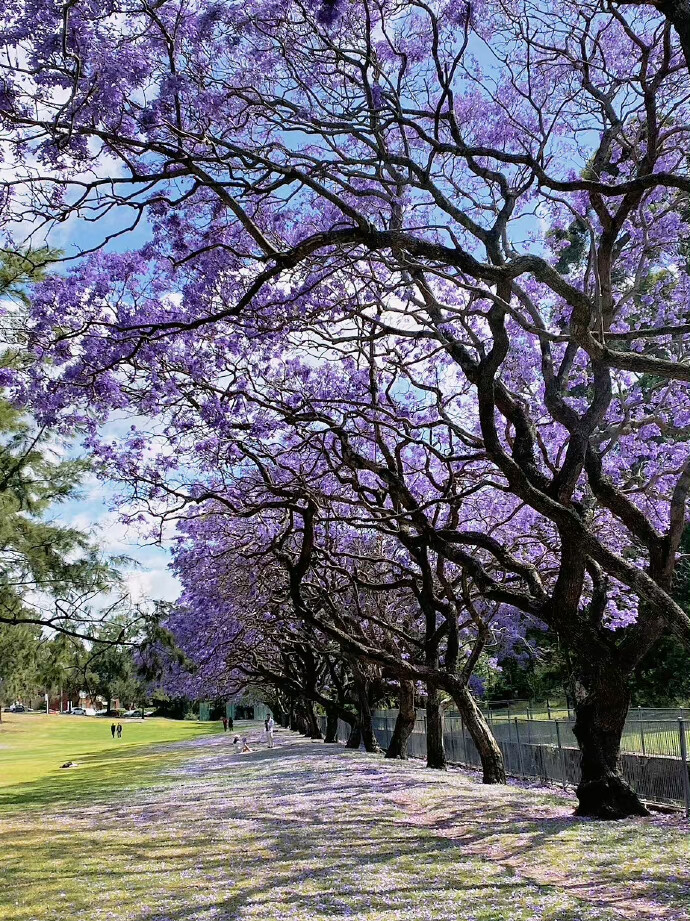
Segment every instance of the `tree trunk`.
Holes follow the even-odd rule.
[[[414,695],[414,683],[410,680],[399,680],[399,709],[392,737],[386,752],[386,758],[392,758],[406,760],[408,756],[408,740],[414,728],[416,718]]]
[[[304,712],[301,706],[296,711],[294,721],[294,728],[301,734],[308,737],[310,736],[310,728]]]
[[[326,737],[323,741],[331,744],[338,741],[338,707],[329,707],[326,711]]]
[[[359,725],[361,733],[361,740],[363,741],[366,751],[370,753],[380,753],[381,749],[374,732],[372,722],[371,709],[369,701],[369,683],[360,670],[355,667],[353,670],[353,677],[357,694],[357,699],[359,719]]]
[[[318,740],[322,739],[322,733],[318,721],[314,712],[313,704],[309,700],[306,705],[307,720],[308,724],[310,738]]]
[[[446,770],[446,761],[443,737],[443,723],[439,692],[437,686],[427,681],[426,731],[427,757],[427,767],[440,770]]]
[[[346,748],[351,749],[359,750],[362,739],[362,735],[360,722],[357,720],[352,724],[346,746]]]
[[[366,751],[370,753],[379,753],[382,751],[375,734],[372,721],[371,710],[367,701],[366,706],[360,709],[360,723],[362,739]]]
[[[506,775],[502,753],[490,728],[469,689],[466,684],[453,687],[452,696],[480,757],[483,773],[483,784],[506,784]]]
[[[648,815],[648,811],[620,773],[620,742],[630,703],[630,692],[627,677],[609,661],[598,659],[578,668],[573,678],[574,701],[576,718],[574,730],[581,752],[581,778],[577,790],[578,804],[576,815],[610,819]]]

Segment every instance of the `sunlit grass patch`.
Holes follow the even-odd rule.
[[[138,721],[121,720],[123,727],[123,738],[113,740],[110,730],[111,719],[35,714],[4,714],[0,732],[0,807],[5,804],[43,805],[52,802],[80,801],[84,797],[106,795],[113,786],[122,787],[135,781],[137,776],[157,767],[161,760],[151,745],[193,740],[218,732],[218,724],[189,722],[155,718]],[[76,763],[75,767],[64,769],[60,766],[71,761]]]

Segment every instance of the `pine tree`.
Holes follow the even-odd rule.
[[[91,603],[100,592],[113,588],[118,581],[117,560],[107,559],[82,531],[59,523],[53,516],[56,507],[67,500],[78,497],[80,484],[90,467],[86,461],[62,457],[62,448],[49,430],[36,424],[6,399],[0,397],[0,624],[46,626],[67,633],[78,633],[91,614]],[[30,254],[11,252],[0,253],[0,298],[13,300],[19,307],[14,320],[14,330],[21,331],[21,307],[26,301],[31,284],[41,280],[56,255],[51,250]],[[10,347],[0,359],[5,368],[19,359]]]

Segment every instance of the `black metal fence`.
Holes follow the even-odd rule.
[[[630,713],[623,732],[621,766],[623,775],[642,799],[648,802],[683,808],[690,815],[690,779],[688,759],[688,736],[690,732],[690,711],[670,710],[657,711],[635,710]],[[503,753],[507,773],[516,777],[560,784],[567,788],[577,786],[580,769],[580,753],[573,732],[574,719],[513,718],[489,719],[493,733]],[[444,714],[444,743],[447,757],[450,762],[474,768],[481,768],[480,758],[461,717],[452,711]],[[378,741],[384,749],[389,745],[398,711],[374,711],[373,724]],[[422,710],[417,712],[415,727],[409,741],[409,753],[411,757],[426,759],[426,713]],[[349,732],[348,724],[339,722],[338,739],[345,742]]]

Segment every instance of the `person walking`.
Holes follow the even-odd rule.
[[[121,723],[117,723],[117,737],[119,740],[122,736],[123,728]]]
[[[116,724],[113,722],[111,725],[111,734],[113,739],[115,738],[116,730]]]
[[[268,748],[273,748],[274,746],[273,733],[275,724],[271,714],[266,721],[266,726],[268,741]]]
[[[229,731],[228,730],[228,721],[227,717],[224,716],[222,720],[224,731],[225,732]]]
[[[229,731],[233,732],[234,725],[232,717],[228,717],[228,727]]]

